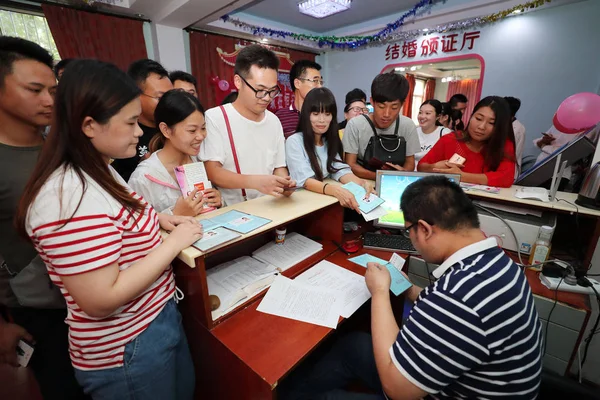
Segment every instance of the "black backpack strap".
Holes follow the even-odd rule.
[[[374,133],[374,136],[378,136],[375,125],[374,124],[371,120],[367,114],[362,114],[362,115],[368,122],[372,129]]]
[[[398,115],[396,122],[395,130],[394,135],[394,136],[398,137],[398,134],[400,122],[400,116]]]

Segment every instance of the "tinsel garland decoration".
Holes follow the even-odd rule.
[[[257,36],[277,38],[291,38],[296,40],[316,42],[320,48],[327,47],[334,49],[354,49],[365,46],[381,45],[386,43],[410,40],[425,33],[421,30],[415,30],[395,32],[401,27],[409,16],[414,16],[425,7],[429,8],[440,1],[432,1],[422,0],[400,18],[392,23],[386,25],[386,27],[376,34],[369,36],[320,36],[301,34],[281,30],[277,30],[246,23],[230,16],[222,16],[222,20],[252,33]],[[477,17],[436,26],[428,29],[427,34],[466,30],[497,22],[509,16],[515,12],[536,9],[552,0],[533,0],[526,3],[520,4],[500,12],[481,17]]]
[[[297,40],[306,40],[316,42],[319,47],[329,47],[333,49],[352,49],[376,42],[380,42],[386,39],[392,33],[402,27],[407,19],[413,17],[429,9],[435,4],[443,0],[421,0],[412,7],[413,8],[405,13],[398,19],[388,24],[381,30],[374,35],[364,36],[324,36],[310,35],[281,30],[276,30],[249,24],[227,15],[220,17],[223,21],[234,25],[245,30],[254,33],[252,35],[275,38],[291,38]]]

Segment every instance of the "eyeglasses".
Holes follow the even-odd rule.
[[[413,224],[409,226],[402,229],[401,230],[401,234],[405,237],[409,239],[410,239],[410,230],[418,226],[418,224]]]
[[[364,108],[356,106],[348,109],[348,112],[353,111],[353,112],[365,114],[369,112],[368,108]]]
[[[300,78],[296,78],[302,81],[306,81],[310,82],[314,84],[318,84],[321,86],[325,85],[324,84],[324,80],[322,79],[318,79]]]
[[[238,75],[247,86],[255,93],[255,97],[259,99],[264,99],[268,94],[270,98],[273,99],[278,96],[281,92],[281,90],[278,86],[272,89],[268,90],[258,90],[256,89],[251,85],[240,75]]]
[[[158,96],[152,96],[142,92],[141,94],[144,96],[151,98],[158,101],[161,99],[162,95],[157,97]]]

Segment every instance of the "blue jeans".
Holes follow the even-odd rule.
[[[123,367],[91,371],[75,370],[76,379],[83,388],[85,393],[89,395],[95,400],[139,399],[174,400],[187,400],[193,398],[195,381],[194,368],[185,334],[181,322],[181,316],[174,301],[170,299],[154,321],[135,339],[125,346]]]
[[[361,332],[354,332],[343,337],[334,344],[329,352],[317,361],[315,365],[309,365],[296,371],[287,379],[279,390],[280,400],[317,400],[385,400],[375,362],[371,335]],[[346,387],[353,382],[360,382],[373,392],[371,393],[362,393],[346,391]]]

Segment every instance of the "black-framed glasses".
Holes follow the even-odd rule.
[[[259,99],[264,99],[268,94],[270,98],[273,99],[278,96],[281,92],[281,90],[278,86],[272,89],[268,90],[258,90],[256,89],[246,81],[246,79],[240,75],[238,75],[247,86],[255,93],[255,97]]]
[[[347,109],[349,110],[347,111],[353,111],[357,113],[367,114],[369,112],[368,108],[364,108],[357,106]]]
[[[405,237],[409,239],[410,239],[410,230],[418,226],[418,224],[413,224],[409,226],[402,229],[401,230],[401,234]]]
[[[321,86],[325,85],[324,84],[324,80],[322,79],[318,79],[300,78],[296,78],[302,81],[306,81],[310,82],[314,84],[318,84]]]

